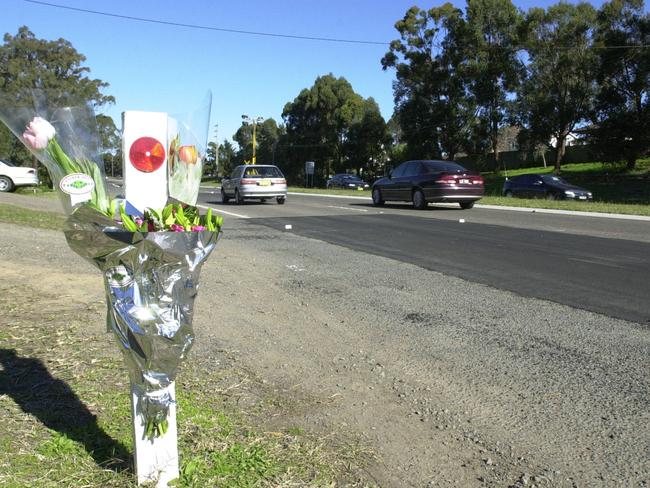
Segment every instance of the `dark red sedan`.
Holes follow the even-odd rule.
[[[374,206],[381,206],[386,201],[411,201],[415,209],[425,209],[430,202],[457,202],[463,210],[472,208],[475,202],[484,196],[484,180],[479,174],[468,170],[459,164],[449,161],[425,160],[403,162],[386,176],[378,180],[372,185],[372,198]]]

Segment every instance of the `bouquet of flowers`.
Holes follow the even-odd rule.
[[[0,118],[48,170],[63,202],[68,218],[64,233],[71,249],[98,267],[103,274],[108,307],[107,327],[115,335],[128,367],[133,390],[139,399],[137,407],[146,437],[151,440],[166,433],[168,410],[173,401],[166,389],[173,382],[180,363],[186,356],[193,342],[192,317],[201,266],[213,250],[221,233],[222,219],[210,210],[202,216],[195,206],[200,180],[200,147],[195,136],[190,144],[181,144],[181,130],[168,147],[161,147],[163,153],[172,154],[178,170],[181,161],[188,166],[199,166],[199,171],[173,172],[166,178],[174,184],[167,203],[163,208],[147,208],[139,212],[122,199],[110,197],[100,159],[92,109],[88,107],[53,108],[39,103],[35,96],[34,107],[16,107],[0,101]],[[192,134],[191,126],[183,125],[184,134]],[[207,134],[207,126],[199,131]]]

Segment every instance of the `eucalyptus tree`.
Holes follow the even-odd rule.
[[[50,103],[59,106],[90,103],[95,109],[115,102],[113,97],[102,92],[109,86],[107,82],[87,77],[91,70],[83,64],[86,60],[85,56],[77,52],[70,42],[62,38],[52,41],[39,39],[24,25],[15,36],[4,34],[4,42],[0,47],[0,94],[2,94],[2,103],[11,104],[31,104],[33,95],[36,90],[46,92]],[[7,157],[17,162],[25,162],[31,158],[23,147],[1,123],[0,125],[0,156]],[[112,121],[102,120],[104,132],[110,136]],[[115,140],[109,136],[103,143]],[[110,150],[117,151],[118,147],[111,147]]]
[[[253,131],[255,128],[255,152],[256,160],[261,164],[270,164],[273,159],[273,153],[278,143],[280,134],[280,130],[276,121],[272,118],[268,118],[256,123],[254,128],[252,124],[243,123],[234,135],[233,138],[237,143],[239,147],[237,154],[237,161],[241,163],[252,160],[253,152]]]
[[[387,151],[392,142],[388,127],[380,112],[379,107],[374,99],[370,98],[363,101],[360,111],[352,121],[347,131],[344,147],[345,157],[345,170],[355,169],[359,175],[364,172],[373,177],[383,173],[387,155]]]
[[[313,161],[317,163],[316,170],[321,180],[330,175],[332,171],[344,169],[346,162],[346,146],[349,142],[350,130],[353,125],[363,119],[369,102],[354,91],[350,83],[343,77],[337,78],[331,74],[316,78],[313,87],[303,89],[293,101],[286,104],[282,115],[287,136],[282,138],[283,151],[287,156],[290,175],[297,180],[305,161]]]
[[[424,10],[417,7],[410,8],[402,19],[394,25],[401,38],[392,41],[389,50],[381,60],[384,71],[391,68],[396,69],[396,80],[393,85],[395,105],[395,117],[399,124],[402,141],[407,144],[406,157],[437,158],[445,156],[451,159],[465,146],[468,129],[475,119],[476,109],[474,100],[468,96],[462,70],[462,33],[465,28],[462,12],[449,2],[440,7]]]
[[[456,43],[462,52],[462,61],[469,92],[478,107],[481,116],[477,118],[478,126],[476,132],[483,132],[488,136],[494,157],[495,169],[499,170],[499,132],[508,123],[510,103],[523,75],[524,66],[520,55],[520,26],[523,20],[523,14],[512,4],[511,0],[468,0],[462,38]]]
[[[518,91],[518,110],[529,140],[540,144],[553,140],[556,152],[555,171],[559,175],[565,152],[567,138],[572,131],[587,120],[592,113],[596,87],[595,79],[596,55],[593,46],[593,36],[596,23],[596,10],[588,3],[570,4],[561,1],[545,10],[538,8],[530,9],[526,17],[525,40],[529,59],[526,78]]]
[[[613,0],[602,6],[598,14],[598,26],[596,32],[596,42],[599,63],[598,74],[598,83],[599,89],[593,121],[595,126],[591,132],[592,140],[599,148],[605,159],[614,161],[625,160],[629,169],[634,169],[637,159],[650,151],[650,47],[650,14],[645,12],[643,0]]]

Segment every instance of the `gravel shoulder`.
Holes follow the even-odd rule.
[[[355,438],[378,456],[368,471],[380,486],[562,486],[648,486],[650,478],[650,328],[540,300],[526,298],[380,257],[372,256],[238,220],[227,219],[223,239],[203,269],[195,319],[197,339],[189,359],[216,368],[226,353],[248,368],[269,387],[288,398],[293,406],[283,415],[265,420],[270,425],[300,425],[311,432]],[[77,269],[81,281],[62,293],[90,294],[93,301],[102,297],[100,274],[69,250],[61,233],[6,225],[0,236],[0,256],[13,280],[19,276],[38,289],[54,290],[61,285],[56,272]]]

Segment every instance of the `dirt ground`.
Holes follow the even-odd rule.
[[[377,455],[367,474],[380,486],[447,487],[519,487],[648,486],[650,478],[650,353],[649,328],[536,299],[528,299],[380,257],[364,255],[321,242],[228,219],[222,241],[203,269],[195,318],[196,342],[189,359],[217,369],[230,357],[246,366],[263,384],[288,400],[287,413],[267,420],[269,426],[298,425],[309,431],[355,440]],[[62,233],[5,225],[0,235],[0,259],[4,266],[3,280],[26,283],[35,290],[68,296],[93,305],[104,301],[100,274],[68,249]]]

